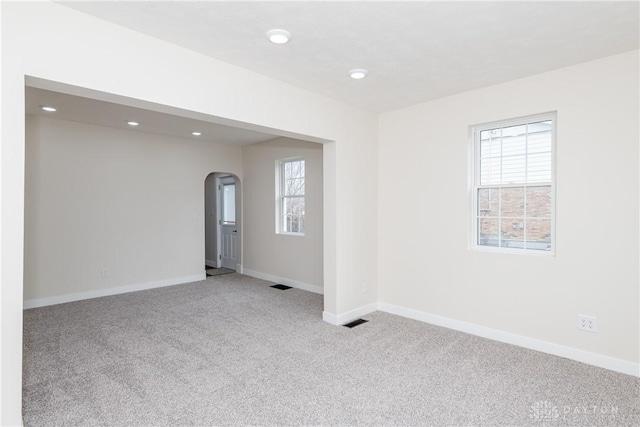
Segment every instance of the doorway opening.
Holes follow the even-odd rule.
[[[205,178],[205,268],[207,276],[223,274],[231,272],[242,272],[241,261],[241,213],[240,180],[233,174],[222,172],[212,172]]]

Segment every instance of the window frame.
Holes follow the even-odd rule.
[[[470,153],[469,157],[470,209],[470,226],[469,247],[472,251],[552,257],[556,255],[556,193],[557,179],[556,175],[557,129],[557,111],[531,115],[474,125],[469,127],[470,140],[469,149]],[[551,230],[550,243],[551,247],[549,251],[536,249],[500,247],[478,244],[478,227],[479,211],[478,190],[485,188],[491,189],[540,187],[541,186],[550,186],[551,198],[551,207],[550,220]],[[551,121],[551,182],[538,182],[514,184],[509,184],[481,185],[480,150],[480,136],[483,131],[520,125],[524,125],[543,121]],[[525,210],[524,220],[527,219]]]
[[[306,162],[305,158],[301,156],[297,156],[276,160],[276,198],[275,202],[276,206],[275,212],[276,216],[275,221],[276,234],[303,237],[305,236],[305,231],[299,232],[287,231],[284,222],[284,201],[287,199],[302,197],[306,206],[306,196],[307,178]],[[304,164],[304,174],[303,176],[305,193],[301,196],[286,196],[284,191],[285,179],[285,165],[288,163],[297,162],[301,160]],[[306,225],[306,208],[304,216],[302,214],[303,221]]]

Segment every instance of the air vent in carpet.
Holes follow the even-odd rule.
[[[353,328],[354,327],[362,324],[368,322],[367,320],[362,319],[358,319],[343,325],[344,326],[349,328]]]
[[[283,290],[291,289],[293,287],[285,285],[282,284],[272,285],[271,287],[276,289]]]

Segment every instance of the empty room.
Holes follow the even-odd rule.
[[[302,1],[1,2],[2,50],[0,278],[0,425],[380,425],[489,426],[640,425],[640,2],[558,2]]]

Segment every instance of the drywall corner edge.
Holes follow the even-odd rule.
[[[326,311],[323,312],[323,320],[326,322],[336,326],[345,324],[358,318],[373,312],[378,311],[378,303],[372,303],[367,305],[357,308],[341,314],[336,314],[330,313]]]

